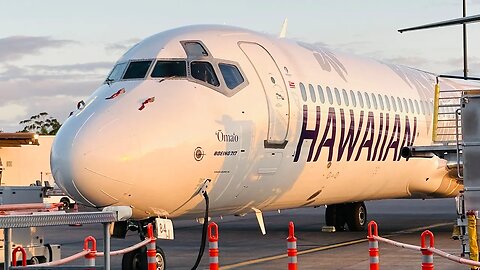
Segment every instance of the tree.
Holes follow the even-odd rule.
[[[57,119],[53,118],[54,117],[49,117],[47,112],[42,112],[32,116],[30,118],[19,122],[20,125],[26,125],[20,132],[31,132],[36,133],[40,135],[55,135],[58,131],[61,126]]]

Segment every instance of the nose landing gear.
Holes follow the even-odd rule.
[[[146,247],[141,248],[137,249],[123,255],[122,262],[122,270],[144,270],[148,269],[146,251]],[[156,250],[156,254],[157,270],[162,270],[166,269],[166,258],[164,253],[161,248],[157,247]]]
[[[326,210],[325,217],[327,226],[334,226],[337,231],[345,231],[345,224],[347,224],[349,231],[361,231],[365,230],[367,221],[367,211],[364,202],[353,202],[355,203],[338,204],[328,205]]]
[[[122,258],[122,270],[144,270],[148,269],[147,253],[147,249],[145,246],[124,254]],[[146,239],[146,228],[148,223],[155,223],[154,219],[148,219],[150,220],[138,221],[133,221],[117,222],[114,228],[114,233],[113,237],[118,238],[125,238],[127,230],[133,231],[137,231],[142,241]],[[166,257],[164,252],[161,248],[157,246],[155,255],[156,265],[156,270],[162,270],[166,269]]]

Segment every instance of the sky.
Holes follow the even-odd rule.
[[[280,31],[284,18],[288,18],[287,38],[313,43],[320,43],[330,48],[443,74],[462,74],[462,26],[457,26],[399,34],[396,29],[454,18],[462,17],[462,0],[404,0],[400,1],[372,0],[345,0],[341,1],[321,0],[246,0],[242,1],[212,0],[161,1],[88,0],[77,1],[55,0],[0,0],[0,131],[13,132],[23,129],[19,122],[41,112],[45,112],[63,122],[79,101],[85,99],[101,84],[118,58],[131,46],[150,35],[181,26],[199,24],[223,24],[237,26],[265,33],[277,35]],[[480,24],[468,24],[470,75],[480,75]],[[480,14],[480,1],[468,0],[468,15]]]

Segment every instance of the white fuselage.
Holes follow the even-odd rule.
[[[208,188],[211,215],[242,214],[257,209],[266,211],[287,208],[390,198],[448,197],[456,195],[461,185],[447,175],[444,163],[438,158],[404,160],[400,156],[401,146],[431,144],[432,104],[435,75],[408,68],[353,56],[236,28],[221,26],[198,26],[175,29],[149,37],[129,50],[117,63],[121,64],[139,60],[152,60],[145,78],[113,80],[100,86],[64,124],[57,135],[52,151],[52,171],[58,184],[76,200],[99,207],[110,205],[130,205],[137,219],[153,216],[180,217],[200,217],[204,209],[202,196],[195,195],[205,179],[213,180]],[[152,77],[151,73],[156,61],[186,61],[186,76]],[[229,75],[218,69],[221,64],[236,65],[244,80],[231,90],[228,86]],[[198,61],[211,63],[218,79],[212,82],[194,74]],[[207,55],[188,51],[186,42],[198,43],[206,47]],[[123,92],[110,99],[106,99],[124,88]],[[142,110],[141,105],[151,97]]]

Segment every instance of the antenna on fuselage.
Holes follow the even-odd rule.
[[[288,18],[285,18],[285,19],[282,26],[279,36],[279,38],[284,38],[286,37],[286,33],[288,24]]]

